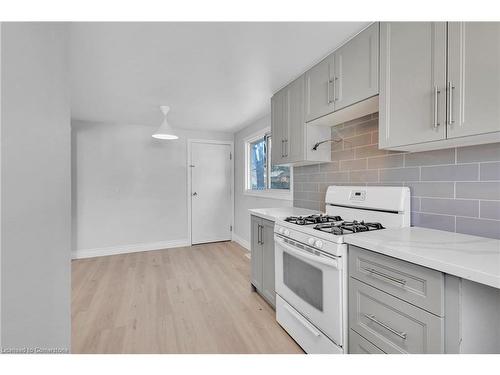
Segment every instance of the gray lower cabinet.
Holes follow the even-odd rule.
[[[274,266],[275,262],[274,251],[274,222],[251,215],[251,282],[256,291],[260,294],[274,307],[275,305],[275,275]]]
[[[350,329],[354,330],[374,345],[387,353],[415,353],[419,354],[436,353],[444,353],[444,325],[443,318],[434,315],[420,308],[399,299],[351,277],[349,284],[349,319]]]
[[[354,246],[349,244],[349,281],[348,286],[349,304],[349,353],[500,353],[500,290],[408,262]]]
[[[374,287],[382,290],[394,296],[439,316],[444,316],[444,274],[440,272],[404,261],[365,250],[352,245],[349,248],[349,270],[351,276]]]
[[[363,348],[376,348],[385,353],[415,353],[420,354],[445,352],[444,291],[444,275],[440,272],[350,245],[349,252],[349,328],[370,343],[373,347],[363,341]],[[354,336],[355,342],[349,345],[357,354],[360,350],[360,339]]]
[[[357,333],[354,330],[350,329],[349,334],[349,354],[386,354],[384,352],[373,344]]]
[[[263,246],[260,239],[261,235],[261,231],[262,219],[258,217],[252,215],[251,218],[251,282],[254,287],[258,290],[262,290],[263,270],[262,263],[263,265]]]

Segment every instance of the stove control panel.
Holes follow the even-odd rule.
[[[365,201],[366,199],[366,191],[364,190],[355,190],[351,191],[349,199],[352,201]]]
[[[313,230],[311,226],[301,226],[293,223],[285,222],[281,225],[278,221],[275,225],[274,230],[275,234],[283,238],[289,238],[290,240],[295,241],[330,254],[336,256],[341,256],[345,253],[346,245],[342,242],[335,242],[342,240],[342,236],[334,236],[328,233],[328,234]],[[295,228],[307,228],[307,232],[313,231],[318,232],[319,236],[315,236],[310,233],[304,233],[306,230],[298,230]],[[329,237],[327,238],[319,238],[322,236]]]

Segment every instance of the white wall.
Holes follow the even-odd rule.
[[[69,349],[71,328],[70,317],[70,240],[71,231],[70,170],[70,120],[67,53],[67,25],[62,23],[2,23],[1,36],[1,244],[1,348],[50,348]]]
[[[233,140],[233,134],[227,133],[188,131],[178,131],[181,139],[173,141],[158,140],[151,137],[154,127],[142,125],[98,123],[85,122],[72,120],[73,233],[73,250],[78,252],[73,256],[100,254],[104,251],[135,249],[147,249],[185,244],[188,240],[187,189],[187,139],[206,139]]]
[[[254,123],[249,125],[235,134],[234,146],[235,158],[235,215],[234,232],[236,239],[247,244],[250,240],[250,215],[247,209],[255,208],[278,207],[290,207],[294,204],[292,200],[285,200],[255,197],[244,194],[245,186],[245,150],[244,139],[260,130],[271,126],[271,121],[269,114]]]

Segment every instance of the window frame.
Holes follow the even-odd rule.
[[[263,198],[275,199],[293,201],[293,166],[289,165],[290,171],[290,189],[272,189],[268,188],[260,190],[249,189],[250,179],[250,144],[259,139],[267,136],[271,136],[271,143],[272,141],[272,136],[270,127],[266,127],[248,136],[243,140],[243,144],[245,156],[244,165],[244,177],[245,175],[243,194],[249,196],[253,196]],[[266,177],[266,186],[269,186],[269,182],[270,174],[268,173]]]

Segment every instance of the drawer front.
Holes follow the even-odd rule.
[[[355,278],[435,314],[439,316],[444,316],[444,276],[441,272],[366,250],[360,248],[349,244],[349,275]]]
[[[444,318],[438,317],[424,310],[414,306],[355,279],[350,277],[349,284],[349,324],[351,328],[386,353],[415,353],[419,354],[432,353],[443,353],[444,343]]]
[[[296,310],[285,301],[278,295],[276,295],[276,320],[301,347],[307,354],[343,354],[343,350],[309,322]]]
[[[349,332],[349,354],[386,354],[382,350],[377,347],[360,335],[351,329]]]

